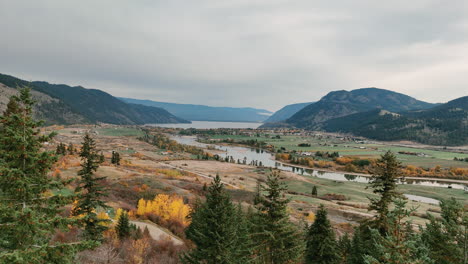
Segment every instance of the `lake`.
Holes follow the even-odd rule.
[[[163,127],[168,128],[180,128],[187,129],[185,128],[206,129],[229,128],[238,128],[243,129],[250,128],[254,129],[257,128],[263,124],[264,123],[246,122],[225,122],[203,121],[192,121],[192,123],[190,124],[183,123],[177,124],[147,124],[147,126]]]

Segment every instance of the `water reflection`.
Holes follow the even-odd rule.
[[[348,181],[366,183],[369,181],[369,177],[358,175],[324,171],[303,168],[284,164],[274,160],[274,155],[260,149],[234,146],[222,146],[214,144],[208,144],[197,142],[195,137],[187,136],[174,136],[171,138],[182,144],[204,147],[210,146],[212,150],[207,151],[215,151],[221,158],[232,157],[235,161],[240,160],[245,161],[245,164],[249,164],[253,161],[261,164],[266,167],[272,167],[306,176],[322,178],[338,181]],[[411,179],[402,179],[398,184],[411,184],[434,187],[441,187],[465,190],[466,185],[459,183],[453,183],[442,181],[423,179],[419,180]]]

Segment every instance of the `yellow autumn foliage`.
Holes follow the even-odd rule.
[[[314,222],[316,217],[314,213],[313,212],[309,212],[309,213],[306,218],[309,222]]]
[[[148,200],[142,199],[138,200],[137,215],[144,215],[150,213],[157,215],[165,220],[175,220],[180,222],[185,225],[188,225],[187,217],[190,211],[189,205],[185,204],[182,198],[176,195],[159,194],[152,200]]]

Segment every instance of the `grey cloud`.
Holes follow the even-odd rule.
[[[253,106],[275,110],[286,104],[317,100],[329,91],[374,86],[406,93],[415,97],[433,102],[447,101],[467,94],[466,81],[462,73],[467,71],[468,47],[468,9],[466,1],[436,1],[424,0],[383,2],[379,1],[287,1],[283,0],[117,1],[79,1],[74,2],[54,0],[40,1],[0,1],[0,25],[2,36],[0,43],[0,72],[12,74],[27,79],[64,83],[102,89],[115,95],[174,102],[232,106]]]

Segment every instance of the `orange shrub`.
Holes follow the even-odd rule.
[[[353,160],[351,158],[347,157],[339,157],[335,160],[338,164],[343,165],[350,164]]]

